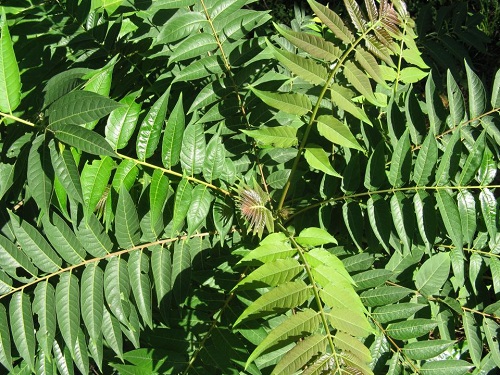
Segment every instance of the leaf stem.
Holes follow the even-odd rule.
[[[378,22],[362,33],[342,55],[334,65],[319,95],[316,104],[313,109],[312,113],[301,141],[294,160],[290,174],[286,183],[283,189],[283,191],[277,207],[278,212],[282,209],[289,189],[290,188],[292,179],[297,169],[300,159],[305,147],[311,130],[322,102],[326,92],[330,86],[330,82],[343,64],[346,59],[365,38],[378,24]]]
[[[174,171],[169,169],[163,168],[153,164],[143,161],[138,160],[129,156],[118,153],[115,154],[121,158],[133,161],[137,164],[145,166],[153,169],[157,169],[162,171],[167,174],[179,177],[180,178],[184,178],[195,183],[203,185],[224,195],[231,196],[231,192],[222,188],[216,186],[212,184],[196,178],[194,177],[183,175],[182,173]]]
[[[33,123],[15,116],[1,112],[0,111],[0,116],[6,118],[14,120],[14,121],[22,123],[29,126],[36,127],[36,124]]]
[[[343,201],[349,199],[360,198],[373,195],[380,194],[393,193],[400,192],[425,190],[441,190],[443,189],[456,190],[475,189],[473,190],[481,189],[490,188],[488,189],[496,188],[500,188],[500,185],[485,185],[463,186],[450,186],[417,186],[397,188],[393,188],[374,191],[370,191],[354,194],[331,198],[312,204],[296,212],[287,219],[287,223],[295,217],[304,213],[312,209],[326,204],[331,203],[338,201]]]
[[[28,287],[38,284],[39,282],[47,280],[53,277],[86,265],[125,254],[138,250],[158,245],[162,245],[172,243],[178,240],[184,240],[199,237],[205,237],[213,234],[212,232],[196,233],[189,236],[187,235],[164,239],[144,244],[139,245],[107,254],[101,257],[95,257],[84,261],[80,263],[69,266],[65,268],[62,268],[57,271],[39,278],[33,281],[12,289],[7,293],[0,295],[0,300],[10,295],[23,290]]]
[[[284,226],[278,223],[280,230],[289,238],[291,242],[297,250],[300,258],[303,263],[313,291],[316,304],[318,308],[325,331],[327,335],[329,345],[335,360],[336,365],[339,366],[339,362],[337,354],[335,348],[327,319],[319,293],[318,288],[314,280],[314,276],[312,272],[311,268],[304,255],[304,249],[297,243],[295,239],[288,231]]]

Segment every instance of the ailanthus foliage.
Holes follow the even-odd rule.
[[[285,374],[493,374],[500,366],[499,336],[500,240],[496,184],[499,155],[500,70],[485,87],[469,57],[450,70],[438,60],[447,50],[426,51],[430,40],[419,41],[414,21],[401,0],[344,0],[346,18],[314,0],[307,0],[314,17],[295,18],[290,26],[273,23],[269,13],[252,9],[250,0],[3,0],[0,28],[0,365],[11,374]]]

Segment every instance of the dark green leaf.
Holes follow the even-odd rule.
[[[450,268],[450,257],[448,253],[439,253],[434,255],[423,264],[417,272],[415,276],[415,285],[422,294],[427,295],[439,294],[439,292],[444,283],[448,280]]]
[[[68,93],[53,103],[48,110],[49,114],[49,125],[52,130],[64,129],[68,128],[67,125],[81,125],[98,120],[122,105],[115,101],[93,92],[77,90]],[[86,134],[91,134],[90,131]]]
[[[87,265],[83,272],[81,279],[81,312],[82,318],[90,338],[94,342],[98,342],[102,336],[102,330],[104,299],[103,295],[104,285],[104,273],[96,261]]]
[[[182,146],[180,156],[181,165],[184,171],[188,175],[193,176],[194,174],[198,174],[202,172],[204,162],[206,153],[206,141],[203,126],[199,124],[191,124],[186,127],[182,141]]]
[[[429,361],[427,362],[421,367],[420,372],[423,375],[462,375],[468,373],[473,366],[468,362],[462,360],[458,360],[448,359],[449,360]]]
[[[116,155],[109,143],[100,135],[95,132],[79,126],[64,124],[53,124],[50,128],[54,133],[56,138],[62,142],[88,153],[95,155],[116,157]]]
[[[390,169],[388,177],[390,184],[395,187],[400,187],[409,181],[410,174],[411,170],[411,154],[409,137],[408,136],[409,131],[408,128],[400,138],[395,146],[391,161]]]
[[[108,118],[105,130],[106,139],[110,144],[112,148],[116,150],[121,149],[127,146],[128,142],[132,136],[138,121],[141,105],[136,103],[134,95],[127,95],[119,103],[125,105],[112,111]]]
[[[151,288],[151,284],[148,276],[149,270],[149,260],[146,254],[141,249],[130,253],[128,264],[129,277],[131,284],[133,296],[137,304],[137,307],[145,324],[152,328],[152,311]]]
[[[180,240],[174,244],[171,279],[173,296],[178,304],[183,304],[190,290],[191,274],[191,263],[192,261],[189,246],[186,240]]]
[[[162,157],[163,165],[168,169],[176,165],[180,159],[182,140],[185,127],[185,118],[182,99],[182,91],[179,96],[178,100],[169,117],[164,131],[162,147]]]
[[[27,222],[23,220],[19,223],[20,219],[16,215],[11,212],[9,212],[13,229],[18,241],[20,244],[22,249],[32,260],[37,267],[46,272],[57,272],[61,267],[62,261],[46,240],[37,229]]]
[[[139,132],[136,143],[136,150],[138,158],[143,161],[152,156],[158,146],[162,129],[165,121],[170,90],[167,90],[152,106],[143,120],[139,128]]]
[[[140,228],[138,216],[135,203],[124,185],[121,184],[116,211],[115,222],[115,233],[118,244],[121,248],[126,249],[133,247],[140,241]]]
[[[128,319],[130,312],[130,302],[129,298],[130,294],[130,283],[126,261],[120,257],[114,257],[109,259],[109,260],[104,273],[104,293],[107,304],[113,315],[121,322],[126,325],[128,325]],[[107,324],[106,317],[106,308],[104,314],[103,327]],[[105,329],[104,332],[104,337],[108,340]]]
[[[208,187],[202,184],[195,186],[192,192],[191,201],[187,214],[188,235],[190,235],[196,231],[202,224],[208,215],[213,197]]]
[[[2,7],[2,10],[0,22],[0,101],[0,111],[9,113],[10,114],[15,111],[21,100],[21,83],[19,69],[7,23],[7,19],[4,7]]]
[[[95,210],[98,204],[104,196],[108,188],[108,184],[114,165],[113,160],[109,157],[105,156],[104,158],[92,161],[92,164],[86,164],[83,168],[81,175],[81,181],[85,214],[86,217],[90,216]]]
[[[192,194],[193,189],[190,183],[187,179],[183,178],[179,183],[176,191],[175,198],[173,215],[172,236],[177,235],[177,231],[181,229],[188,212],[189,208],[191,204]]]
[[[451,340],[429,340],[427,341],[419,341],[410,343],[404,346],[403,353],[407,356],[412,359],[419,360],[425,360],[433,358],[444,352],[446,350],[455,342]]]
[[[70,272],[66,272],[62,274],[56,287],[56,305],[57,319],[60,332],[71,352],[73,353],[75,346],[80,325],[80,295],[78,278]]]
[[[35,335],[30,299],[28,295],[21,291],[13,294],[10,300],[9,306],[10,320],[10,324],[13,340],[20,355],[28,364],[32,371],[34,371],[35,350],[36,346]]]
[[[437,143],[432,133],[429,133],[424,142],[421,148],[418,153],[413,175],[413,180],[417,186],[424,186],[428,184],[431,180],[431,176],[433,172],[438,159],[438,150]]]
[[[401,340],[406,340],[419,337],[429,333],[431,331],[437,326],[438,322],[430,319],[417,318],[414,319],[397,323],[392,323],[388,325],[386,330],[387,334],[396,339]]]

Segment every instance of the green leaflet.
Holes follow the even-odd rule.
[[[314,334],[307,337],[303,340],[297,343],[293,348],[293,349],[286,353],[278,363],[274,369],[272,374],[281,375],[292,374],[307,364],[310,358],[325,351],[327,344],[327,339],[324,335]]]
[[[495,77],[493,85],[491,100],[492,109],[493,108],[500,108],[500,71],[497,71]]]
[[[267,45],[271,50],[275,58],[278,60],[292,72],[301,78],[313,84],[320,85],[325,84],[328,77],[328,72],[322,65],[315,62],[314,60],[305,58],[283,50],[276,49],[270,42],[266,40]]]
[[[497,218],[498,206],[497,201],[493,193],[490,189],[486,188],[481,191],[479,195],[479,199],[481,210],[482,215],[488,232],[491,238],[495,239],[497,235]]]
[[[256,289],[261,287],[276,286],[292,280],[296,276],[303,270],[303,266],[294,259],[278,259],[264,264],[252,272],[241,281],[237,285],[235,288],[239,290],[252,289]]]
[[[337,14],[328,8],[321,4],[313,0],[308,0],[308,2],[314,12],[329,29],[332,30],[335,35],[345,43],[349,44],[355,41],[354,36],[341,19]]]
[[[120,257],[114,257],[109,259],[109,260],[104,273],[104,294],[107,305],[114,317],[127,326],[129,323],[129,317],[131,308],[129,299],[131,286],[129,277],[127,264],[125,260]],[[106,319],[106,308],[104,314],[103,327],[107,324]],[[102,331],[107,341],[106,330]]]
[[[415,217],[412,206],[410,206],[410,202],[402,192],[397,192],[391,197],[390,201],[391,213],[393,218],[394,226],[399,237],[405,247],[406,251],[410,252],[415,226]]]
[[[470,183],[474,176],[477,172],[480,166],[482,161],[485,148],[485,141],[486,133],[484,130],[474,143],[474,147],[471,151],[466,160],[459,178],[458,182],[459,186],[465,186]]]
[[[185,13],[178,11],[175,15],[162,25],[162,29],[156,39],[154,44],[164,44],[174,42],[184,38],[200,28],[205,27],[206,19],[202,13],[189,11]]]
[[[438,323],[434,320],[421,318],[417,318],[412,320],[404,321],[397,323],[392,323],[388,325],[386,331],[392,338],[400,340],[407,340],[412,338],[416,338],[427,334],[436,327]]]
[[[143,161],[152,156],[156,149],[159,143],[161,133],[166,115],[170,89],[168,89],[152,106],[143,120],[139,128],[139,132],[136,143],[136,152],[139,159]]]
[[[182,99],[183,95],[181,94],[169,117],[164,131],[162,147],[162,158],[163,164],[168,170],[179,162],[183,135],[185,128],[185,117]]]
[[[301,280],[289,282],[280,285],[261,296],[248,307],[245,310],[238,318],[234,324],[234,327],[244,320],[255,319],[263,315],[273,313],[277,311],[285,311],[298,306],[305,302],[307,298],[311,295],[310,287]]]
[[[10,322],[11,331],[14,343],[20,355],[28,364],[31,370],[34,371],[35,348],[36,346],[33,320],[30,299],[24,292],[16,292],[12,297],[9,304]]]
[[[139,242],[141,233],[140,232],[139,220],[135,203],[124,185],[121,185],[118,200],[115,217],[115,233],[118,244],[122,249],[127,249],[133,247]]]
[[[454,173],[456,173],[459,157],[460,159],[461,147],[462,143],[460,141],[460,131],[454,131],[445,146],[446,147],[442,157],[441,158],[436,174],[435,180],[437,186],[442,186],[446,184],[449,180],[449,179],[454,177]]]
[[[14,112],[21,100],[21,83],[19,70],[14,50],[7,23],[7,19],[4,7],[2,7],[0,23],[0,94],[0,111],[10,113]]]
[[[370,83],[368,76],[351,61],[347,61],[344,66],[344,73],[347,79],[357,91],[361,94],[371,103],[377,106],[384,106],[384,104],[380,102],[376,98]]]
[[[433,375],[437,374],[448,375],[463,375],[469,372],[469,371],[473,366],[470,365],[470,363],[463,360],[457,360],[450,359],[446,360],[427,362],[421,367],[420,372],[423,375]]]
[[[208,215],[212,203],[213,197],[209,190],[207,186],[203,185],[198,185],[193,189],[191,197],[191,202],[187,214],[188,235],[192,234],[201,226]]]
[[[306,309],[301,311],[285,320],[277,327],[273,329],[270,333],[255,349],[249,357],[247,361],[247,366],[269,348],[272,346],[284,341],[290,337],[294,337],[302,334],[305,332],[314,332],[318,327],[320,323],[320,317],[318,313],[310,309]]]
[[[381,287],[362,292],[360,295],[361,299],[366,306],[381,306],[390,304],[396,302],[409,295],[412,291],[407,288],[395,286],[383,286]]]
[[[203,166],[203,175],[206,180],[210,182],[221,177],[221,176],[224,171],[224,164],[226,151],[222,142],[221,138],[216,134],[208,143],[206,151],[206,155]]]
[[[61,275],[57,285],[55,294],[56,304],[57,320],[60,332],[66,344],[72,353],[73,353],[77,338],[80,322],[80,298],[78,278],[71,272],[66,272]]]
[[[206,33],[201,33],[197,34],[193,34],[184,39],[182,42],[178,44],[176,48],[170,56],[169,62],[170,64],[174,62],[182,61],[193,58],[214,50],[217,48],[217,44],[216,40],[213,35]]]
[[[431,181],[431,177],[438,159],[438,150],[437,143],[432,133],[429,133],[421,147],[418,153],[414,169],[413,180],[417,186],[423,186],[427,185]]]
[[[472,362],[477,367],[481,361],[483,350],[483,343],[481,339],[481,333],[478,325],[474,316],[469,311],[464,311],[463,317],[465,337],[466,337],[469,344],[469,351]]]
[[[447,86],[449,106],[452,126],[457,126],[461,124],[464,119],[466,115],[465,110],[464,100],[460,89],[458,85],[452,75],[448,69],[447,76]]]
[[[373,310],[371,317],[377,321],[381,323],[385,323],[409,318],[417,312],[427,306],[423,304],[413,303],[399,303],[385,306],[378,307]]]
[[[355,117],[361,120],[368,125],[373,126],[372,122],[362,108],[356,105],[352,100],[355,94],[354,92],[347,88],[341,86],[333,82],[330,87],[331,93],[331,97],[332,103],[339,107],[341,109],[351,114]]]
[[[260,99],[270,106],[284,112],[299,116],[305,115],[312,110],[312,105],[310,99],[304,94],[294,93],[268,92],[259,90],[253,87],[248,88]]]
[[[370,351],[358,340],[352,336],[343,332],[338,331],[334,338],[334,344],[341,349],[347,351],[351,353],[364,362],[370,362],[371,358]]]
[[[173,217],[172,231],[171,236],[175,236],[180,229],[181,229],[188,212],[190,205],[191,205],[192,193],[193,188],[192,187],[187,179],[183,178],[179,183],[175,195]]]
[[[337,177],[341,177],[341,175],[337,173],[331,165],[328,154],[320,146],[313,144],[308,144],[305,149],[304,157],[308,163],[312,168],[317,169],[329,175]]]
[[[9,214],[15,235],[22,249],[31,259],[35,266],[46,272],[57,272],[61,267],[62,261],[46,240],[38,230],[26,221],[20,221],[19,217],[9,211]]]
[[[103,159],[95,160],[90,164],[85,164],[81,173],[81,182],[85,214],[87,217],[95,211],[98,204],[104,196],[108,188],[108,184],[114,164],[113,160],[109,157],[105,156]]]
[[[27,272],[32,276],[36,276],[38,274],[38,270],[25,253],[19,250],[16,245],[4,236],[0,235],[0,266],[3,271],[16,279],[22,281],[30,280],[23,277],[19,277],[17,274],[17,269],[21,268]]]
[[[185,173],[190,176],[201,173],[203,169],[203,166],[206,155],[206,141],[203,126],[198,124],[190,124],[185,129],[182,141],[182,146],[180,156],[181,165]]]
[[[356,311],[351,309],[333,307],[329,314],[330,321],[333,327],[341,331],[349,334],[354,336],[365,337],[373,333],[373,329],[367,319],[363,312]]]
[[[365,174],[364,185],[367,189],[372,190],[376,190],[388,183],[387,176],[385,170],[385,144],[381,141],[375,148],[372,153],[368,161]]]
[[[42,218],[44,229],[47,237],[59,255],[68,263],[72,265],[80,263],[85,260],[86,253],[83,246],[77,238],[73,231],[61,217],[55,213],[53,213],[50,222],[47,215]]]
[[[470,245],[472,243],[474,236],[476,232],[476,203],[475,199],[473,195],[470,191],[463,189],[465,190],[460,190],[457,194],[458,209],[461,221],[462,231],[464,238],[464,242]]]
[[[328,140],[333,143],[346,147],[357,149],[363,152],[363,148],[359,144],[345,123],[343,123],[334,117],[326,115],[318,116],[317,125],[319,133]]]
[[[118,356],[119,358],[123,359],[123,339],[119,321],[113,316],[112,316],[105,307],[103,317],[103,325],[102,327],[103,335],[107,343],[111,348]]]
[[[249,136],[253,138],[259,143],[264,146],[271,146],[279,148],[286,148],[291,147],[297,144],[298,142],[296,135],[297,129],[290,126],[284,125],[286,126],[266,127],[264,126],[259,129],[253,130],[242,130],[242,132]]]
[[[461,220],[457,206],[456,202],[448,191],[441,189],[440,188],[435,195],[440,214],[443,220],[444,225],[448,234],[456,247],[461,250],[463,246],[463,237],[461,224]]]
[[[105,132],[106,139],[114,150],[117,150],[126,147],[129,141],[132,136],[138,121],[141,105],[135,102],[135,95],[128,95],[119,101],[123,106],[116,109],[111,112],[106,123]]]
[[[388,178],[391,185],[395,187],[400,187],[407,183],[409,179],[411,170],[411,157],[410,142],[408,136],[410,130],[406,130],[400,138],[394,148]]]
[[[223,72],[223,67],[224,65],[220,56],[216,55],[210,55],[212,56],[204,57],[189,65],[176,75],[172,83],[178,82],[182,82],[198,80],[209,76],[213,74],[219,74]]]
[[[224,244],[224,239],[231,229],[234,217],[234,211],[233,207],[232,202],[229,197],[225,196],[224,197],[216,196],[213,206],[212,213],[212,217],[222,245]]]
[[[13,368],[12,364],[11,347],[11,341],[7,316],[6,310],[4,305],[0,303],[0,363],[6,368],[11,371]]]
[[[422,294],[427,295],[439,294],[439,292],[444,283],[448,280],[450,267],[450,256],[446,253],[439,253],[434,255],[424,263],[417,272],[415,276],[415,285]]]
[[[131,282],[132,293],[137,304],[138,309],[144,323],[152,328],[153,324],[152,319],[152,308],[151,289],[151,285],[148,274],[149,270],[149,259],[143,250],[138,250],[131,253],[128,262],[129,278]]]
[[[455,342],[451,340],[429,340],[427,341],[419,341],[407,344],[403,349],[403,353],[411,359],[422,360],[430,359],[435,357],[442,353],[452,345]]]
[[[191,274],[191,265],[192,261],[189,244],[186,240],[179,240],[174,245],[172,267],[171,282],[172,292],[177,304],[183,304],[190,290]]]
[[[351,237],[358,249],[362,248],[363,225],[362,227],[361,223],[363,223],[363,218],[362,211],[358,203],[351,201],[345,203],[342,210],[343,214],[344,221]]]
[[[155,224],[160,221],[163,222],[163,211],[166,200],[169,190],[169,180],[167,176],[160,170],[156,169],[153,173],[149,191],[150,216],[151,224],[151,228],[155,228]]]
[[[88,332],[90,337],[94,342],[98,342],[102,336],[102,331],[101,329],[103,320],[104,298],[104,273],[96,261],[86,266],[83,272],[81,280],[81,311],[82,319]]]
[[[85,91],[94,92],[108,98],[110,92],[113,70],[115,64],[117,59],[116,55],[106,66],[92,73],[90,73],[83,77],[84,79],[88,79],[85,85],[84,89]],[[94,121],[81,125],[86,128],[92,130],[96,126],[98,121],[94,119]]]
[[[109,143],[100,135],[92,131],[82,127],[70,124],[59,123],[51,125],[48,129],[54,132],[55,137],[62,142],[88,153],[95,155],[116,157],[116,155]]]
[[[128,190],[130,190],[135,182],[139,172],[136,161],[127,159],[121,161],[116,170],[112,181],[112,185],[115,190],[118,191],[120,190],[120,186],[123,185]]]
[[[304,229],[300,232],[299,236],[295,238],[298,244],[307,248],[310,247],[314,247],[324,245],[331,243],[338,244],[335,238],[325,230],[320,228],[313,227],[309,227]]]
[[[170,250],[158,245],[149,248],[152,252],[151,257],[151,270],[153,275],[154,287],[157,305],[159,307],[166,304],[166,298],[171,289],[172,265]]]
[[[66,125],[82,125],[99,119],[107,115],[115,109],[122,106],[115,101],[93,92],[87,91],[71,91],[54,102],[49,108],[49,127],[55,130],[61,126]]]
[[[473,121],[472,124],[473,126],[477,125],[479,121],[476,119],[484,113],[486,106],[486,92],[484,87],[480,79],[472,70],[468,64],[465,60],[465,66],[466,70],[469,98],[468,102],[469,106],[469,111],[470,117]]]
[[[52,186],[54,178],[54,171],[51,164],[49,156],[49,151],[44,143],[44,137],[40,136],[33,143],[29,153],[28,164],[27,178],[31,193],[37,204],[43,212],[48,212],[52,194]]]
[[[369,221],[375,235],[380,242],[380,243],[387,251],[389,247],[389,239],[391,230],[391,226],[387,224],[391,222],[390,215],[387,214],[391,211],[390,210],[387,203],[381,196],[377,194],[370,197],[367,203],[367,210]]]
[[[95,215],[91,214],[91,215],[82,220],[79,225],[76,233],[77,237],[83,245],[86,251],[94,257],[100,257],[110,252],[113,247],[113,243],[108,235],[105,231],[104,228]]]
[[[434,82],[432,72],[430,72],[425,84],[426,103],[430,125],[431,134],[435,135],[440,134],[441,130],[441,126],[444,121],[444,109],[443,104],[436,91],[435,83]]]
[[[50,356],[52,345],[56,332],[56,309],[55,288],[49,283],[45,281],[38,284],[35,290],[35,295],[32,307],[33,313],[37,315],[37,321],[39,326],[37,334],[36,333],[37,340],[41,348],[45,355]]]
[[[58,180],[69,196],[78,202],[83,203],[83,196],[82,187],[80,181],[80,175],[75,160],[71,151],[67,148],[58,153],[55,147],[50,147],[51,162]]]
[[[298,32],[283,28],[274,22],[275,29],[293,44],[310,54],[314,57],[328,61],[337,61],[341,55],[340,49],[333,44],[318,36],[304,32]]]

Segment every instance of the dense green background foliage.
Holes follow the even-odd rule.
[[[460,4],[440,9],[422,8],[413,19],[402,1],[346,0],[334,9],[310,0],[307,10],[296,6],[290,25],[280,24],[249,0],[19,0],[1,2],[0,33],[0,364],[12,374],[93,373],[147,374],[158,373],[188,374],[493,374],[500,366],[500,302],[500,236],[498,232],[497,175],[499,155],[500,67],[492,66],[478,74],[477,57],[489,42],[479,17]]]

